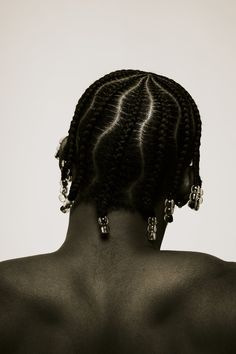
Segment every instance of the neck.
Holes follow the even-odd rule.
[[[92,257],[99,253],[100,253],[103,248],[105,253],[111,249],[117,254],[120,254],[123,258],[126,255],[131,256],[131,254],[143,253],[151,249],[155,252],[161,251],[160,249],[166,226],[166,224],[163,219],[164,214],[164,201],[160,201],[157,205],[155,211],[158,223],[157,226],[157,239],[153,242],[148,241],[146,236],[147,224],[139,212],[132,212],[122,209],[109,212],[107,216],[109,220],[110,234],[107,239],[104,240],[100,235],[95,207],[92,203],[81,203],[70,211],[69,222],[66,238],[63,244],[57,251],[71,257],[75,256],[76,257],[84,255],[86,257]]]

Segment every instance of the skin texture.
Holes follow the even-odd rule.
[[[111,230],[111,237],[105,241],[100,238],[94,206],[90,204],[80,204],[71,210],[66,240],[59,249],[52,253],[4,261],[0,263],[0,353],[7,354],[93,354],[97,353],[108,354],[144,353],[159,354],[236,354],[236,263],[226,262],[214,256],[197,252],[161,251],[160,248],[166,227],[163,217],[164,196],[157,202],[156,213],[158,220],[158,241],[152,245],[145,236],[147,225],[138,213],[132,213],[119,209],[108,214]],[[186,171],[180,193],[185,204],[191,180],[191,171]]]

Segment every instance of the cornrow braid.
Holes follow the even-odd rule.
[[[195,118],[195,135],[193,152],[193,156],[194,176],[194,184],[197,185],[202,186],[202,180],[200,176],[199,166],[200,164],[200,153],[201,137],[202,123],[200,118],[200,114],[197,106],[190,95],[187,93],[190,97],[189,97],[192,102],[192,107]]]
[[[152,210],[154,210],[154,206],[156,201],[156,195],[160,194],[162,186],[161,185],[161,179],[163,176],[164,170],[163,166],[167,155],[168,149],[172,149],[172,165],[175,161],[176,145],[174,142],[174,129],[178,115],[174,109],[173,111],[173,105],[177,105],[172,95],[168,92],[158,83],[153,79],[152,92],[153,99],[156,98],[157,108],[154,113],[156,121],[160,121],[158,128],[158,134],[155,139],[156,144],[155,148],[156,154],[153,153],[153,157],[151,165],[151,169],[149,173],[149,176],[145,176],[145,192],[143,192],[144,197],[147,200],[143,200],[143,204],[147,205],[146,209],[150,216]]]
[[[169,128],[169,122],[167,114],[163,106],[164,99],[163,98],[164,94],[162,89],[154,84],[153,80],[149,80],[151,84],[147,85],[147,90],[150,100],[151,107],[150,107],[148,119],[146,121],[147,128],[147,133],[149,132],[150,136],[149,145],[152,140],[153,142],[153,148],[154,152],[150,158],[146,153],[145,161],[147,161],[146,166],[145,179],[142,178],[137,186],[139,189],[139,193],[135,193],[137,196],[142,190],[140,208],[146,217],[155,215],[154,204],[161,174],[161,169],[163,165],[166,149],[166,144]],[[150,124],[149,121],[154,119],[155,117],[156,125],[154,123]],[[145,146],[143,146],[143,150],[145,151]],[[151,129],[147,126],[150,125]]]
[[[199,166],[200,158],[201,130],[202,124],[199,111],[197,105],[190,94],[189,93],[185,88],[178,83],[174,81],[174,80],[161,75],[157,75],[160,79],[164,81],[169,83],[171,85],[177,87],[177,88],[182,95],[186,97],[188,101],[191,108],[193,118],[195,134],[194,133],[193,146],[193,160],[194,180],[194,184],[197,185],[202,186],[202,181],[200,175]],[[193,134],[192,130],[190,134]]]
[[[183,171],[192,145],[190,132],[191,126],[191,111],[189,107],[189,102],[186,95],[181,95],[180,91],[173,82],[162,78],[158,76],[159,80],[165,88],[169,90],[177,99],[181,110],[182,122],[181,127],[180,125],[180,130],[182,134],[182,142],[181,149],[178,153],[177,160],[177,165],[174,178],[170,187],[170,191],[169,198],[174,200],[176,203],[176,196],[179,185],[180,187],[180,182]]]

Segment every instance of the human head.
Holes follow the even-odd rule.
[[[201,128],[201,120],[197,106],[190,94],[179,84],[170,78],[150,72],[131,70],[117,70],[106,75],[97,80],[87,88],[78,101],[67,137],[63,142],[59,151],[62,183],[66,183],[67,177],[72,180],[68,196],[68,201],[74,201],[73,208],[79,202],[91,202],[95,203],[98,216],[105,216],[108,211],[122,208],[139,211],[145,220],[151,215],[155,215],[154,209],[158,199],[164,195],[169,199],[173,199],[178,206],[184,205],[187,201],[186,196],[183,202],[184,191],[180,189],[187,174],[192,184],[200,186],[203,184],[199,174],[199,168]],[[182,195],[182,202],[178,203]]]

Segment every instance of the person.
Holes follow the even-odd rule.
[[[236,264],[202,252],[161,250],[162,241],[168,223],[174,221],[174,207],[189,206],[194,212],[198,210],[203,200],[203,191],[199,168],[202,123],[197,105],[186,89],[170,78],[150,72],[129,69],[115,71],[105,75],[90,85],[79,99],[67,136],[60,141],[55,157],[59,159],[61,175],[60,208],[63,213],[70,211],[68,229],[64,243],[54,252],[0,262],[0,353],[39,354],[96,354],[131,354],[193,354],[197,353],[236,354]]]

